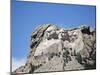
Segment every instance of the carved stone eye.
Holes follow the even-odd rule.
[[[43,51],[41,54],[43,55]]]
[[[69,49],[72,50],[72,48]]]

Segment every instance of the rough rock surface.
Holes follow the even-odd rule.
[[[91,28],[88,26],[81,26],[81,27],[68,30],[56,27],[55,25],[50,24],[46,24],[39,27],[32,33],[31,37],[30,52],[27,58],[27,61],[25,65],[20,67],[21,68],[16,69],[13,73],[27,73],[44,72],[59,71],[76,70],[94,69],[96,68],[96,30],[95,28]]]

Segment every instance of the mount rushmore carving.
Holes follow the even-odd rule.
[[[61,71],[77,70],[81,70],[94,69],[96,68],[96,29],[88,26],[82,26],[78,28],[68,29],[66,29],[60,28],[52,24],[44,24],[39,27],[32,33],[31,37],[30,52],[28,56],[27,57],[27,62],[22,66],[15,70],[13,73],[31,73],[44,72]]]

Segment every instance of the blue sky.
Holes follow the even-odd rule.
[[[19,59],[22,58],[26,58],[28,53],[29,53],[30,39],[31,34],[38,25],[43,24],[49,23],[57,25],[64,28],[69,28],[78,27],[83,24],[88,25],[92,27],[95,27],[96,19],[96,15],[95,17],[96,12],[96,8],[95,6],[73,5],[61,4],[57,4],[51,3],[53,4],[47,3],[30,2],[28,2],[12,1],[12,5],[11,9],[12,7],[11,14],[11,25],[12,23],[11,27],[12,31],[11,30],[12,34],[12,57]]]

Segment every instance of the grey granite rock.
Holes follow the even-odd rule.
[[[25,65],[20,67],[21,68],[16,69],[13,73],[28,73],[43,72],[60,71],[77,70],[91,69],[95,69],[96,67],[96,37],[96,32],[95,28],[91,28],[88,26],[81,26],[81,27],[68,30],[59,28],[57,26],[50,24],[44,24],[39,27],[32,33],[31,37],[30,52],[27,58],[27,61]]]

